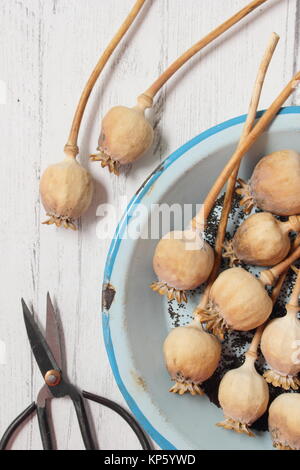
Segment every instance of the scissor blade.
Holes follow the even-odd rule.
[[[54,358],[59,366],[60,369],[62,369],[62,355],[60,337],[59,326],[51,299],[49,292],[47,295],[47,308],[46,331],[46,340],[49,347],[52,353]]]
[[[51,400],[53,397],[52,393],[50,391],[49,387],[46,385],[44,385],[40,390],[37,397],[36,402],[37,406],[40,408],[45,408],[47,400]]]
[[[28,336],[32,351],[35,357],[36,361],[44,378],[47,372],[54,369],[59,371],[60,369],[54,358],[52,353],[45,339],[26,304],[22,298],[22,305],[25,324]]]

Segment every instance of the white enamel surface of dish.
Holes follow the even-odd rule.
[[[151,291],[149,286],[155,277],[152,267],[153,254],[157,240],[143,239],[121,239],[128,222],[130,230],[134,229],[134,217],[140,209],[140,202],[150,210],[151,204],[170,203],[190,204],[201,203],[215,179],[235,149],[239,139],[245,117],[243,116],[226,122],[203,133],[179,149],[162,163],[160,168],[150,176],[130,204],[113,240],[107,262],[104,280],[104,293],[108,283],[115,287],[116,293],[110,307],[103,310],[103,329],[107,351],[116,380],[133,413],[158,444],[165,449],[272,449],[272,443],[268,433],[258,433],[255,439],[219,428],[214,425],[223,417],[222,412],[205,397],[179,396],[168,393],[171,383],[163,362],[162,345],[170,327],[170,322],[165,299]],[[276,150],[288,148],[300,151],[300,107],[289,107],[282,110],[266,133],[262,136],[245,158],[240,171],[241,177],[248,179],[259,158]],[[145,225],[149,221],[146,214],[138,219]],[[188,306],[190,313],[197,299],[193,297]],[[180,222],[175,220],[175,227],[181,230]]]

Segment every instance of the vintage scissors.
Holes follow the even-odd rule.
[[[84,444],[87,450],[96,450],[96,446],[92,435],[85,408],[84,399],[91,400],[111,409],[118,414],[125,420],[135,433],[143,449],[148,450],[152,449],[150,441],[145,433],[134,418],[124,409],[116,403],[104,398],[84,391],[80,391],[67,380],[65,372],[62,365],[62,352],[59,332],[59,328],[49,293],[47,294],[47,303],[46,335],[44,337],[32,314],[23,300],[22,301],[23,315],[29,340],[33,354],[43,377],[45,383],[38,394],[36,402],[34,402],[15,419],[5,432],[0,442],[0,450],[5,450],[12,436],[22,424],[26,420],[37,411],[39,427],[44,450],[54,450],[54,440],[51,432],[49,410],[48,404],[51,399],[69,396],[73,402],[76,412]]]

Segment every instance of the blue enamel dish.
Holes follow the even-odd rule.
[[[223,418],[222,412],[205,397],[177,396],[168,392],[171,383],[165,368],[162,353],[162,345],[172,325],[166,300],[152,291],[148,286],[156,279],[152,267],[153,253],[158,240],[144,237],[125,237],[128,230],[133,234],[141,227],[145,228],[149,223],[152,205],[164,203],[181,205],[202,202],[217,176],[235,149],[246,117],[240,116],[209,129],[185,144],[167,158],[145,182],[130,203],[118,227],[110,248],[105,269],[103,289],[103,307],[102,318],[104,339],[111,366],[117,383],[132,412],[140,423],[161,448],[166,450],[223,449],[264,450],[273,448],[269,433],[258,433],[255,439],[219,428],[214,425]],[[244,159],[240,174],[245,179],[249,178],[255,165],[260,157],[276,150],[288,148],[300,151],[300,107],[287,107],[282,109],[268,130],[259,140]],[[191,298],[184,316],[192,312],[198,298]],[[181,229],[181,220],[175,218],[175,228]]]

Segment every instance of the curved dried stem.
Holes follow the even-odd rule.
[[[96,82],[105,66],[108,60],[135,19],[143,6],[146,0],[136,0],[133,8],[122,25],[105,50],[90,77],[85,87],[76,110],[71,129],[67,143],[65,147],[65,152],[66,154],[75,158],[79,151],[77,143],[78,143],[78,136],[84,112],[90,95]]]
[[[249,4],[225,22],[219,26],[198,42],[189,49],[172,64],[164,72],[146,91],[143,95],[153,99],[158,92],[167,81],[189,60],[202,49],[229,29],[261,5],[268,0],[254,0]]]

